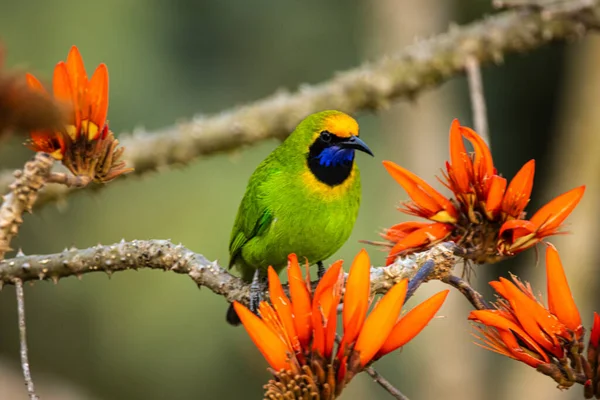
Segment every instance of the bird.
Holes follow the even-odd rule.
[[[279,273],[287,263],[289,253],[295,253],[299,259],[306,259],[311,265],[318,264],[320,278],[324,272],[323,261],[333,255],[349,238],[358,215],[361,198],[360,172],[355,162],[355,152],[360,151],[373,156],[372,150],[359,137],[359,126],[355,119],[340,111],[328,110],[312,114],[305,118],[288,137],[259,164],[249,180],[232,229],[229,248],[229,268],[236,267],[245,282],[251,282],[250,310],[256,312],[266,280],[268,267],[271,266]],[[240,321],[231,303],[226,318],[231,325],[239,325]]]

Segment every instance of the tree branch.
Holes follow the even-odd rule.
[[[13,173],[14,182],[9,185],[10,192],[3,197],[3,202],[0,208],[0,259],[4,258],[5,253],[11,250],[10,245],[12,239],[18,232],[19,227],[23,221],[22,216],[24,212],[31,212],[39,191],[45,184],[54,160],[48,154],[42,153],[37,153],[34,158],[26,163],[23,170],[18,170]]]
[[[31,375],[26,334],[25,306],[24,301],[24,297],[23,282],[17,278],[15,281],[17,302],[19,335],[20,341],[20,352],[22,371],[27,388],[30,400],[38,400],[39,398],[36,394],[34,384]]]
[[[135,168],[134,176],[169,166],[187,164],[202,156],[231,150],[272,138],[284,138],[291,132],[300,120],[311,113],[325,109],[337,109],[351,113],[384,108],[392,100],[399,98],[412,98],[421,91],[434,87],[463,72],[468,57],[473,57],[481,65],[500,62],[506,54],[530,51],[551,42],[581,36],[589,30],[600,26],[600,6],[597,0],[569,0],[567,11],[549,16],[534,8],[507,11],[460,28],[452,27],[448,32],[424,41],[418,42],[397,54],[336,75],[332,80],[316,85],[303,87],[295,93],[279,92],[263,100],[209,117],[195,117],[191,121],[150,133],[142,130],[121,137],[120,142],[127,148],[124,157],[128,165]],[[37,205],[63,198],[75,189],[59,185],[50,185],[43,193]],[[8,172],[0,173],[0,191],[6,191],[11,179]]]
[[[387,391],[390,395],[396,399],[401,400],[409,400],[407,396],[406,396],[395,387],[386,379],[378,372],[372,367],[366,367],[365,371],[372,379]]]
[[[489,127],[487,119],[487,111],[479,62],[473,57],[468,57],[466,62],[467,80],[468,78],[470,96],[475,130],[484,140],[490,148],[491,146],[491,141],[489,131]]]
[[[223,296],[230,302],[235,300],[248,305],[249,295],[249,284],[220,267],[216,261],[212,262],[200,254],[195,253],[181,245],[177,245],[165,240],[135,240],[131,242],[122,242],[110,245],[100,245],[85,249],[67,249],[60,253],[48,255],[19,256],[12,259],[0,261],[0,287],[5,284],[13,284],[18,281],[52,280],[56,283],[59,279],[71,276],[81,276],[87,273],[102,271],[108,274],[125,270],[145,268],[165,270],[188,275],[197,285],[206,287],[215,293]],[[371,272],[372,293],[386,293],[397,281],[414,276],[423,264],[432,259],[436,266],[431,273],[430,279],[434,279],[437,275],[450,273],[456,262],[453,253],[454,244],[442,243],[427,251],[404,258],[386,267],[372,267]]]
[[[455,288],[461,292],[474,307],[478,310],[493,309],[484,299],[482,295],[478,292],[466,281],[454,275],[447,275],[440,280],[445,283]]]

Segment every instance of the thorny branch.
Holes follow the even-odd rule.
[[[24,212],[31,212],[39,191],[45,184],[49,176],[53,161],[51,157],[43,153],[37,153],[34,158],[26,163],[23,170],[18,170],[14,172],[15,181],[10,186],[10,192],[3,197],[3,202],[0,208],[0,259],[4,259],[6,252],[11,250],[10,245],[12,238],[17,235],[19,227],[23,221],[22,217]],[[16,278],[12,281],[16,287],[20,348],[21,364],[24,378],[28,391],[31,400],[38,400],[31,375],[26,337],[26,328],[23,283],[21,279]]]
[[[139,130],[130,135],[123,135],[120,141],[127,148],[124,157],[128,165],[135,168],[135,175],[174,165],[185,165],[202,156],[231,150],[272,138],[283,138],[289,134],[300,120],[308,114],[328,108],[352,113],[385,108],[393,99],[404,98],[410,99],[423,90],[434,87],[465,71],[466,62],[470,56],[481,65],[501,62],[504,56],[511,53],[531,51],[548,43],[580,36],[600,26],[600,0],[567,0],[568,7],[549,15],[539,8],[530,8],[506,11],[462,27],[453,27],[446,33],[418,42],[399,53],[339,74],[330,80],[314,86],[304,86],[296,93],[278,92],[263,100],[209,117],[196,116],[190,121],[152,133]],[[45,189],[37,205],[63,198],[74,190],[61,185],[51,185]],[[12,179],[9,172],[0,173],[0,191],[5,191]]]
[[[115,272],[144,268],[164,270],[187,275],[199,286],[203,286],[231,302],[235,300],[247,305],[249,297],[249,284],[225,270],[215,261],[210,261],[205,257],[190,250],[181,245],[177,245],[165,240],[136,240],[129,242],[122,242],[110,245],[100,245],[85,249],[65,249],[61,254],[21,256],[11,259],[0,261],[0,287],[5,284],[13,284],[17,281],[53,280],[56,284],[61,278],[72,276],[81,277],[83,274],[102,271],[110,275]],[[428,279],[437,279],[450,273],[456,262],[453,252],[454,243],[442,243],[427,251],[400,259],[386,267],[371,267],[371,291],[378,294],[386,293],[396,282],[406,278],[411,279],[427,261],[434,260],[435,267]]]
[[[30,400],[38,400],[39,398],[36,394],[34,384],[31,376],[30,365],[28,355],[28,349],[26,337],[26,331],[25,310],[24,297],[23,282],[17,278],[15,281],[17,302],[19,335],[20,341],[20,353],[22,369]]]
[[[31,212],[39,191],[45,184],[54,160],[45,153],[37,153],[33,159],[26,163],[23,170],[18,170],[13,173],[14,182],[9,187],[10,192],[3,197],[3,202],[0,208],[0,259],[4,258],[5,253],[11,250],[10,245],[11,240],[18,232],[19,227],[23,221],[22,216],[24,212]]]

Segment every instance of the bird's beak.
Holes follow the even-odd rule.
[[[364,142],[357,136],[352,135],[348,139],[348,140],[341,142],[337,143],[342,147],[347,148],[358,150],[366,153],[372,156],[374,156],[374,155],[370,149],[365,142]]]

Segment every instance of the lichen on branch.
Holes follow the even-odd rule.
[[[11,250],[10,243],[12,239],[18,232],[18,230],[23,221],[22,217],[24,212],[31,212],[34,204],[38,196],[39,191],[45,184],[53,163],[53,159],[48,154],[42,153],[37,153],[33,159],[25,164],[24,169],[13,172],[13,181],[9,187],[10,192],[3,196],[3,201],[0,207],[0,259],[4,258],[5,253]]]
[[[109,245],[99,245],[84,249],[66,249],[59,254],[20,256],[10,259],[0,261],[0,287],[5,284],[13,284],[17,281],[51,280],[57,283],[61,278],[102,271],[109,274],[121,271],[146,268],[163,270],[188,275],[198,286],[207,288],[231,302],[235,300],[244,304],[248,304],[250,285],[228,272],[215,261],[210,261],[205,257],[186,248],[180,244],[176,245],[166,240],[136,240],[129,242],[124,241]],[[384,294],[397,282],[406,278],[411,279],[427,261],[432,260],[436,263],[428,279],[438,279],[450,273],[456,262],[454,254],[454,245],[450,243],[442,243],[427,251],[406,257],[386,267],[371,267],[371,292]]]

